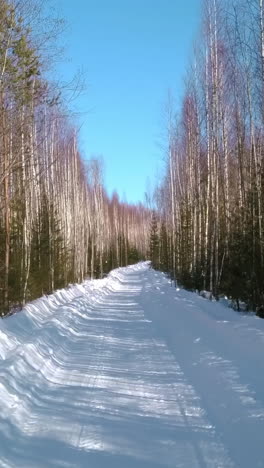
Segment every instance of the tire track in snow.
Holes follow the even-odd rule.
[[[170,340],[163,331],[168,311],[175,312],[175,289],[170,288],[162,275],[149,270],[146,263],[113,271],[107,279],[82,284],[70,292],[57,292],[54,300],[42,299],[29,306],[28,312],[9,318],[4,328],[0,328],[5,337],[11,336],[15,343],[11,350],[3,339],[2,349],[5,359],[0,362],[0,374],[3,384],[0,388],[0,395],[6,406],[5,415],[0,418],[0,466],[4,468],[88,467],[97,468],[165,468],[215,468],[248,467],[236,464],[237,458],[218,427],[196,379],[199,365],[224,375],[224,368],[213,364],[213,354],[201,354],[208,351],[201,340],[197,342],[197,334],[187,316],[176,325],[169,314]],[[177,303],[178,313],[182,308],[187,314],[193,305],[189,296],[179,296]],[[192,340],[192,354],[188,354],[186,347],[189,334]],[[172,344],[178,343],[177,354]]]
[[[247,341],[237,333],[237,321],[242,319],[234,312],[218,304],[201,301],[200,297],[192,293],[182,290],[177,291],[169,286],[167,281],[162,275],[156,274],[160,289],[166,296],[166,304],[164,300],[164,295],[160,296],[147,274],[145,278],[146,290],[152,292],[151,299],[151,306],[146,300],[147,316],[153,319],[155,332],[164,339],[172,353],[179,362],[188,380],[195,389],[200,398],[201,404],[219,439],[236,466],[245,468],[249,466],[264,467],[263,431],[264,427],[264,407],[262,399],[258,399],[260,395],[260,390],[263,399],[263,385],[260,387],[256,384],[262,379],[263,384],[263,361],[260,359],[262,346],[259,340],[251,341],[251,350],[247,349]],[[235,325],[228,328],[219,326],[221,315],[223,319],[229,316],[230,322],[234,321]],[[247,338],[252,337],[252,329],[249,325],[249,331]],[[254,317],[247,317],[249,324],[254,322]],[[257,379],[254,374],[258,368]],[[244,326],[242,333],[246,334]]]

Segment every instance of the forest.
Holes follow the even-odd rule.
[[[264,159],[264,21],[262,0],[207,0],[203,2],[202,33],[195,43],[193,58],[186,74],[185,91],[180,111],[176,117],[173,107],[173,99],[169,96],[166,107],[167,123],[167,161],[165,178],[157,190],[157,205],[160,218],[165,224],[168,235],[166,261],[168,261],[167,270],[187,288],[208,291],[216,298],[223,293],[236,301],[243,300],[250,309],[257,310],[259,315],[263,314],[264,295],[264,219]]]
[[[148,210],[143,206],[130,206],[119,201],[116,193],[109,199],[104,188],[101,159],[83,160],[78,147],[78,135],[66,103],[61,96],[60,89],[47,80],[45,70],[50,57],[42,49],[43,42],[54,51],[54,40],[59,26],[55,20],[50,22],[48,30],[42,34],[36,32],[44,18],[38,2],[0,0],[0,307],[2,315],[15,307],[19,307],[28,301],[74,282],[80,282],[86,277],[101,277],[112,268],[136,262],[146,254]]]
[[[162,180],[158,183],[150,203],[133,205],[120,201],[116,193],[109,197],[104,186],[102,161],[96,158],[88,160],[80,153],[77,127],[59,87],[47,78],[47,64],[50,59],[48,50],[54,51],[58,24],[50,19],[48,31],[41,33],[37,23],[44,20],[39,4],[32,0],[0,0],[0,310],[3,315],[37,297],[85,278],[101,277],[113,268],[150,258],[154,268],[164,270],[178,283],[191,290],[208,290],[217,300],[222,293],[238,302],[245,301],[248,307],[261,315],[264,303],[264,21],[263,0],[204,0],[201,31],[194,44],[193,58],[186,72],[185,90],[180,109],[175,110],[174,97],[169,93],[165,107],[166,119],[165,165]]]

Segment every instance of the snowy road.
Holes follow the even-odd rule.
[[[106,279],[90,282],[60,292],[27,306],[27,310],[0,322],[0,468],[47,468],[51,467],[80,468],[159,468],[163,467],[184,468],[264,468],[264,321],[252,316],[241,316],[220,304],[210,302],[184,290],[176,290],[162,274],[149,269],[145,263],[135,266],[116,270]]]

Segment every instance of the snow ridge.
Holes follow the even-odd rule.
[[[213,304],[191,293],[171,287],[165,275],[151,270],[147,262],[115,270],[102,280],[86,281],[81,285],[75,285],[28,304],[23,311],[0,322],[0,395],[1,399],[0,428],[0,467],[7,468],[82,467],[103,468],[159,468],[163,467],[196,468],[264,467],[262,436],[264,427],[263,366],[260,351],[263,347],[264,336],[263,321],[254,316],[242,317],[220,304]]]

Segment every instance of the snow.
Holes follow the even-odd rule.
[[[163,274],[150,269],[147,262],[116,270],[106,278],[73,286],[27,305],[23,311],[0,321],[0,468],[88,467],[95,468],[232,468],[264,467],[264,366],[263,357],[264,335],[264,321],[252,315],[241,315],[219,303],[210,301],[182,289],[175,289]]]

